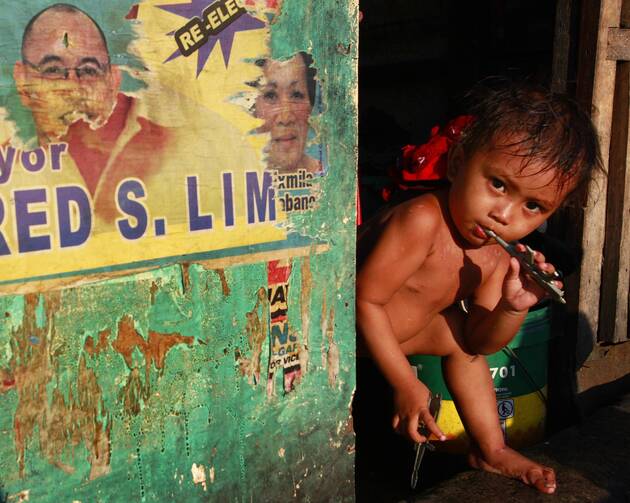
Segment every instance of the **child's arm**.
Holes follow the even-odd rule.
[[[429,390],[415,375],[394,334],[385,306],[421,266],[430,251],[433,236],[439,225],[439,209],[433,204],[414,203],[403,207],[394,212],[375,246],[357,276],[357,324],[369,351],[386,379],[394,388],[395,410],[393,425],[396,430],[418,443],[425,440],[418,432],[418,421],[423,421],[432,433],[439,438],[445,437],[438,428],[428,409]]]
[[[484,354],[493,354],[508,344],[518,331],[524,320],[530,308],[549,295],[535,281],[520,273],[520,265],[517,259],[511,257],[500,264],[488,280],[475,293],[466,325],[465,336],[465,342],[468,350],[473,353]],[[552,274],[555,270],[553,265],[545,262],[545,258],[542,253],[536,252],[534,258],[537,267],[542,271]],[[561,287],[561,281],[556,284]]]

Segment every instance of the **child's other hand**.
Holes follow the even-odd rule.
[[[424,423],[427,427],[429,432],[436,436],[439,440],[446,440],[445,436],[438,427],[429,409],[429,400],[430,390],[418,379],[410,389],[399,390],[395,390],[394,395],[394,413],[392,425],[395,431],[416,443],[428,441],[427,437],[423,436],[418,432],[419,424]]]
[[[532,279],[528,275],[526,271],[522,271],[519,261],[515,258],[511,256],[509,268],[506,274],[503,285],[503,297],[510,308],[516,311],[523,311],[533,306],[543,299],[550,295]],[[553,275],[556,270],[553,264],[545,262],[545,256],[540,252],[536,251],[534,255],[535,267],[542,272]],[[560,290],[563,286],[561,281],[554,281],[554,283]],[[519,251],[525,251],[526,247],[520,243],[518,246]]]

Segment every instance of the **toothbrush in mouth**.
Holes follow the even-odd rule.
[[[516,249],[517,242],[512,244],[505,241],[493,231],[486,228],[482,228],[488,237],[492,238],[513,257],[517,259],[522,267],[537,284],[550,294],[551,298],[556,301],[561,303],[566,304],[564,297],[564,291],[557,287],[552,282],[560,277],[558,273],[550,274],[544,272],[535,267],[534,256],[534,250],[527,246],[525,251],[521,252]]]

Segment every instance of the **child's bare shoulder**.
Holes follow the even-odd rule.
[[[411,235],[419,233],[424,235],[437,232],[444,223],[444,215],[442,207],[443,196],[435,191],[418,196],[396,207],[392,215],[392,223]]]
[[[413,259],[418,253],[423,257],[432,250],[435,237],[438,233],[444,220],[439,200],[433,193],[422,195],[400,204],[392,208],[387,209],[365,224],[358,234],[357,253],[357,266],[360,270],[368,257],[386,257],[388,260],[395,256],[396,260],[407,259]]]

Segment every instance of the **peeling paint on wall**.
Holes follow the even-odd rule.
[[[58,341],[58,332],[53,318],[60,307],[60,294],[52,293],[45,296],[45,320],[41,329],[34,324],[36,308],[43,296],[31,294],[25,297],[25,309],[21,328],[12,332],[12,356],[8,368],[4,372],[14,384],[18,399],[13,418],[16,460],[20,476],[24,478],[27,446],[32,441],[37,429],[40,449],[50,464],[69,474],[74,473],[75,467],[65,459],[64,453],[68,447],[82,444],[87,449],[90,466],[90,480],[109,472],[109,436],[111,425],[109,414],[104,410],[100,388],[93,370],[87,369],[84,355],[80,358],[74,392],[71,388],[66,397],[58,386],[49,393],[48,388],[54,381],[62,346]]]
[[[340,356],[338,347],[334,340],[334,314],[335,312],[334,307],[331,307],[328,322],[326,326],[326,340],[328,344],[326,355],[326,364],[329,386],[335,386],[339,372],[339,366]]]
[[[223,295],[228,298],[230,294],[230,290],[229,285],[226,278],[225,271],[222,269],[217,269],[216,272],[220,278],[222,289]]]
[[[308,373],[309,359],[309,346],[310,324],[311,297],[313,280],[312,273],[310,267],[310,257],[307,256],[302,259],[301,274],[300,306],[301,312],[302,339],[299,350],[299,360],[301,369],[303,374]]]
[[[194,485],[201,484],[204,491],[207,491],[206,476],[205,467],[202,465],[198,465],[195,463],[193,463],[191,470]]]
[[[125,412],[130,415],[136,415],[141,411],[142,407],[151,396],[151,369],[154,365],[161,376],[164,372],[166,355],[173,347],[181,344],[192,345],[194,341],[194,337],[186,337],[178,333],[164,334],[149,330],[148,341],[144,339],[136,329],[132,317],[125,315],[118,323],[116,339],[112,341],[111,347],[122,356],[130,372],[126,383],[120,391],[119,400],[123,403]],[[133,359],[137,350],[144,358],[144,381],[141,376],[139,363]]]
[[[13,502],[14,501],[18,503],[23,503],[21,502],[29,501],[30,491],[31,490],[24,490],[17,493],[9,495],[7,498],[8,503],[9,502]]]
[[[264,287],[258,289],[256,296],[256,303],[253,310],[246,313],[246,328],[248,343],[250,354],[249,358],[240,355],[238,356],[242,374],[247,376],[249,384],[257,385],[260,381],[261,369],[261,361],[263,344],[267,338],[269,319],[267,293]]]
[[[80,201],[68,202],[67,222],[54,199],[25,203],[21,240],[36,249],[48,235],[53,250],[18,251],[11,189],[29,190],[50,175],[75,173],[77,158],[63,153],[60,170],[53,170],[52,146],[40,147],[31,111],[22,105],[13,77],[25,24],[37,12],[55,2],[46,0],[0,1],[12,16],[0,21],[4,51],[0,58],[0,341],[0,501],[208,501],[353,500],[353,437],[348,421],[348,405],[354,384],[354,235],[356,112],[356,1],[341,7],[331,0],[234,0],[234,13],[256,29],[234,30],[229,49],[225,38],[200,45],[188,58],[175,53],[175,32],[200,16],[218,7],[218,0],[150,0],[72,1],[97,21],[107,39],[112,65],[122,69],[121,93],[143,108],[139,125],[174,143],[156,144],[142,155],[141,164],[163,156],[162,147],[187,140],[172,151],[162,175],[144,186],[146,194],[127,198],[139,219],[126,218],[130,229],[136,228],[147,210],[146,230],[137,240],[125,239],[93,210],[94,236],[80,246],[57,246],[81,227]],[[300,68],[312,92],[311,101],[303,92],[298,105],[262,112],[262,90],[281,82],[277,69],[293,71]],[[300,111],[300,148],[288,148],[299,162],[289,168],[291,155],[274,150],[273,121],[279,111]],[[95,166],[104,144],[99,128],[86,129]],[[188,212],[163,216],[160,209],[183,197],[189,201]],[[177,173],[190,168],[197,177],[180,188]],[[20,159],[25,150],[35,163],[30,173]],[[48,197],[62,184],[46,181]],[[76,178],[67,184],[85,187],[86,179]],[[46,164],[35,170],[39,154],[46,155]],[[74,113],[68,122],[83,118],[94,122],[92,117]],[[10,146],[17,160],[9,173]],[[58,85],[71,85],[79,75],[73,75]],[[61,42],[74,43],[70,31]]]

